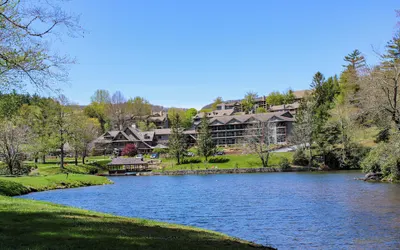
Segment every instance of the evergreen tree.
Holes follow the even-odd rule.
[[[184,134],[183,132],[181,115],[180,117],[179,113],[174,113],[172,117],[170,117],[171,125],[171,134],[169,137],[169,144],[168,142],[169,150],[170,154],[177,160],[177,164],[179,165],[181,160],[184,156],[186,152],[187,148],[186,139]]]
[[[208,120],[206,116],[203,116],[200,123],[197,140],[198,154],[205,157],[206,162],[208,158],[208,157],[213,155],[216,151],[216,147],[213,141],[211,133],[208,125]]]

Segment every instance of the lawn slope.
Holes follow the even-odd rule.
[[[111,181],[104,177],[88,175],[72,174],[56,174],[58,175],[44,176],[34,176],[12,177],[0,177],[0,195],[13,196],[25,194],[30,192],[43,191],[55,189],[71,188],[96,185],[111,184]]]
[[[140,219],[125,218],[94,212],[43,202],[0,196],[0,249],[139,249],[252,249],[256,248],[269,249],[258,245],[232,238],[222,234],[195,228]]]

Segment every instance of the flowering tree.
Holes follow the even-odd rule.
[[[136,155],[137,153],[137,149],[135,144],[127,144],[122,151],[121,155],[124,156],[128,156],[132,157]]]

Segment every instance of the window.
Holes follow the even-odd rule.
[[[286,134],[286,129],[284,128],[277,128],[277,132],[275,133],[280,134]]]
[[[284,135],[278,135],[277,138],[277,143],[282,143],[286,142],[286,136]]]

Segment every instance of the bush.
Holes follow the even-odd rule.
[[[196,163],[200,163],[202,162],[200,158],[192,157],[190,158],[185,158],[180,161],[181,164],[189,164]]]
[[[33,164],[22,164],[22,165],[18,167],[13,169],[13,175],[28,175],[33,169],[38,168]],[[11,175],[11,174],[8,167],[4,164],[1,164],[0,167],[0,175]]]
[[[101,168],[105,168],[107,165],[107,164],[111,162],[111,159],[101,159],[103,160],[98,160],[94,162],[87,164],[89,165]]]
[[[136,145],[132,144],[126,144],[126,145],[123,149],[121,155],[123,156],[127,156],[132,157],[136,155],[137,154],[137,150]]]
[[[304,151],[305,150],[299,149],[297,150],[296,150],[293,156],[293,158],[292,162],[294,165],[303,166],[307,166],[309,165],[309,161]]]
[[[283,170],[287,170],[291,168],[291,166],[288,159],[286,158],[281,158],[279,162],[279,167]]]
[[[211,157],[213,158],[209,158],[208,161],[210,163],[224,163],[229,162],[230,159],[229,159],[225,157]]]

